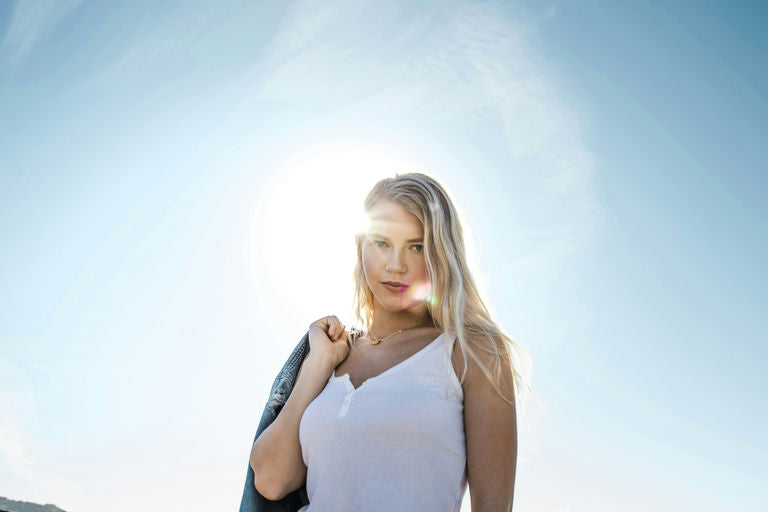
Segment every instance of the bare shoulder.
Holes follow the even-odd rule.
[[[482,362],[485,367],[490,371],[497,363],[497,356],[493,353],[493,349],[489,345],[488,339],[474,340],[470,339],[469,342],[476,355]],[[465,392],[469,384],[480,384],[484,381],[488,380],[484,373],[476,361],[470,356],[466,362],[466,378],[463,384]],[[458,378],[461,380],[465,370],[465,358],[457,340],[453,345],[451,362]],[[505,387],[511,385],[512,380],[512,369],[502,363],[502,368],[501,376],[502,380],[499,384]],[[493,342],[495,343],[498,350],[504,351],[503,342],[499,337],[495,337]],[[487,386],[481,386],[487,390]]]

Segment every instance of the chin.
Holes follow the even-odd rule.
[[[392,312],[400,310],[406,310],[412,308],[415,304],[406,298],[388,297],[383,297],[375,296],[376,299],[381,306],[385,309]]]
[[[416,301],[407,296],[400,299],[392,299],[381,301],[379,301],[383,308],[391,312],[413,312],[424,304],[422,301]]]

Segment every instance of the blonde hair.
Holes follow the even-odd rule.
[[[526,350],[502,332],[487,309],[471,274],[466,255],[463,232],[457,211],[445,189],[434,179],[422,173],[405,173],[377,181],[363,202],[363,210],[366,214],[381,198],[391,200],[418,218],[424,229],[424,252],[431,292],[425,302],[435,325],[443,332],[455,333],[464,362],[460,382],[464,383],[468,368],[467,359],[472,358],[504,399],[516,407],[521,414],[524,409],[524,390],[530,392],[531,359]],[[367,233],[359,232],[355,236],[357,251],[357,261],[354,271],[354,292],[352,313],[366,331],[372,325],[374,298],[363,273],[362,248]],[[516,397],[507,398],[501,390],[501,382],[507,369],[511,369]],[[491,355],[492,367],[488,368],[478,356],[479,351]]]

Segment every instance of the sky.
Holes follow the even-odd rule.
[[[239,507],[251,443],[274,377],[311,322],[330,313],[350,320],[354,231],[364,195],[377,180],[399,172],[422,171],[443,183],[460,211],[475,277],[499,326],[530,353],[534,395],[520,424],[515,509],[522,512],[753,511],[768,509],[766,374],[768,315],[766,256],[767,129],[766,8],[761,2],[456,1],[186,2],[39,0],[0,4],[0,497],[57,505],[69,512],[185,509],[196,511]]]

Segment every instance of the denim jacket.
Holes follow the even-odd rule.
[[[309,352],[309,330],[295,348],[275,379],[254,438],[254,443],[260,434],[275,420],[291,393],[295,384],[299,367]],[[249,458],[245,486],[241,501],[239,512],[295,512],[304,505],[309,504],[305,483],[298,489],[290,493],[280,500],[272,501],[265,498],[254,488],[254,475]]]

